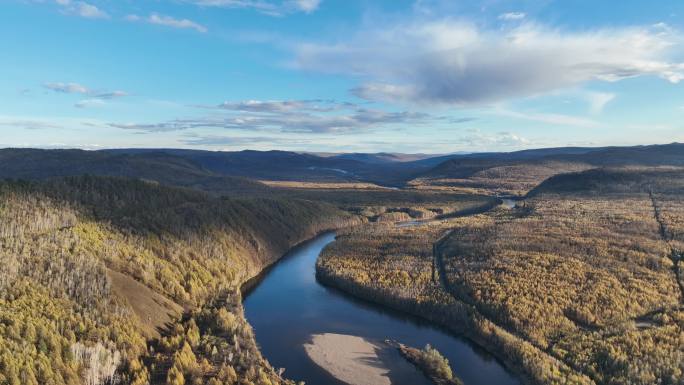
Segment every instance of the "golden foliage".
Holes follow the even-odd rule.
[[[231,290],[272,262],[293,245],[323,230],[355,223],[357,219],[323,203],[289,200],[215,198],[196,191],[163,187],[152,183],[116,178],[79,177],[40,182],[0,181],[0,384],[123,384],[180,383],[200,378],[211,364],[198,359],[195,366],[191,354],[201,344],[203,335],[198,324],[189,323],[181,335],[164,339],[159,343],[172,353],[178,351],[177,364],[165,368],[149,366],[148,343],[142,333],[141,323],[147,320],[136,317],[128,299],[114,295],[107,271],[111,269],[129,275],[150,288],[192,309],[201,308],[222,292]],[[221,330],[242,332],[243,345],[252,346],[241,355],[243,361],[255,360],[248,370],[258,373],[271,369],[258,352],[251,333],[231,326],[245,323],[240,307],[233,307],[234,314],[222,314]]]

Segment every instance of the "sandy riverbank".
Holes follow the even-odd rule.
[[[313,336],[311,344],[305,344],[306,352],[313,361],[338,379],[352,385],[391,385],[388,375],[389,369],[385,368],[380,357],[382,349],[387,348],[355,336],[325,333]]]
[[[317,364],[339,380],[351,385],[391,385],[398,378],[402,379],[401,383],[426,384],[426,378],[401,356],[395,347],[383,342],[370,341],[361,337],[348,335],[326,333],[312,336],[312,341],[304,346],[309,357]]]

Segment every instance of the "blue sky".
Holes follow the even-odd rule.
[[[366,152],[380,151],[442,153],[461,151],[509,151],[526,148],[577,145],[589,146],[664,143],[684,140],[684,48],[683,33],[684,2],[676,1],[610,1],[567,0],[404,1],[316,0],[4,0],[0,6],[1,55],[0,66],[0,146],[98,148],[127,147],[175,147],[217,150],[274,149],[305,151]]]

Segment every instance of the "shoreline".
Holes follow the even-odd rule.
[[[386,340],[379,340],[353,335],[330,333],[312,334],[310,343],[303,344],[308,358],[338,380],[350,385],[391,385],[397,383],[420,385],[433,385],[431,378],[422,370],[404,357],[396,345]]]
[[[252,290],[257,287],[261,279],[267,275],[269,271],[296,249],[302,246],[308,242],[327,233],[334,233],[341,229],[358,225],[365,221],[360,217],[354,216],[349,218],[349,222],[341,226],[331,226],[318,230],[314,230],[312,234],[308,234],[302,237],[297,241],[290,245],[285,251],[280,253],[276,256],[267,259],[270,259],[255,272],[246,272],[246,276],[236,285],[242,299]]]
[[[352,284],[337,277],[322,271],[316,266],[316,277],[322,284],[341,291],[346,294],[365,301],[424,320],[451,333],[464,338],[490,354],[497,360],[524,385],[541,385],[541,383],[535,382],[532,377],[523,371],[495,347],[485,341],[483,337],[470,332],[465,320],[458,320],[458,316],[451,317],[453,309],[445,308],[445,305],[418,303],[408,303],[398,298],[383,295],[376,290]],[[444,318],[437,318],[431,315],[436,308],[442,308],[440,314]],[[469,305],[461,303],[462,306],[470,307]]]
[[[304,344],[305,351],[311,360],[338,380],[351,385],[391,385],[391,381],[387,375],[390,370],[387,363],[380,358],[381,354],[380,350],[386,348],[361,337],[355,336],[330,333],[312,335],[311,343]]]

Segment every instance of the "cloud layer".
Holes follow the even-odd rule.
[[[158,25],[179,29],[192,29],[198,32],[203,33],[208,32],[208,28],[203,25],[188,19],[180,19],[169,16],[152,13],[148,17],[144,17],[134,14],[126,15],[125,20],[133,22],[143,22],[151,24]]]
[[[94,90],[77,83],[71,83],[54,82],[50,83],[46,83],[43,85],[45,88],[56,92],[70,94],[79,94],[89,96],[100,99],[110,99],[127,96],[128,93],[118,90],[113,91],[103,90]]]
[[[217,128],[256,131],[302,133],[330,133],[345,134],[383,127],[407,124],[419,125],[437,119],[427,114],[405,111],[396,112],[362,108],[353,104],[328,101],[310,100],[262,101],[251,101],[226,102],[216,106],[205,107],[217,112],[210,116],[198,118],[178,119],[155,124],[111,123],[112,127],[150,132],[159,132],[176,131],[197,128]]]
[[[186,2],[205,7],[237,8],[252,9],[265,14],[273,16],[281,16],[287,14],[298,12],[311,13],[318,9],[322,0],[288,0],[278,1],[256,0],[185,0]]]
[[[501,20],[511,21],[514,20],[520,20],[525,18],[526,14],[522,12],[507,12],[509,13],[504,13],[500,15],[499,15],[498,19]]]
[[[680,38],[672,29],[655,26],[646,28],[601,29],[581,32],[566,32],[531,23],[523,23],[508,30],[484,30],[471,23],[447,19],[443,20],[366,28],[344,40],[332,43],[310,43],[298,45],[295,49],[295,66],[302,69],[328,73],[345,74],[359,78],[363,82],[352,92],[363,98],[373,100],[396,101],[422,104],[474,105],[542,94],[579,85],[591,81],[603,81],[612,82],[627,78],[647,75],[656,76],[676,84],[684,78],[684,64],[669,59],[680,48]],[[506,20],[523,18],[518,14],[501,15]]]
[[[68,94],[75,94],[84,96],[88,98],[75,102],[74,106],[78,108],[86,108],[102,106],[106,104],[104,100],[109,100],[128,96],[128,93],[123,91],[117,90],[112,91],[106,90],[94,90],[77,83],[70,83],[55,82],[43,84],[43,87],[54,92]]]
[[[529,140],[514,133],[504,131],[493,134],[482,133],[482,132],[475,130],[467,135],[457,138],[454,142],[459,145],[477,148],[520,148],[530,144],[530,140]]]
[[[104,19],[109,18],[109,15],[94,5],[82,1],[62,0],[56,0],[55,2],[61,7],[65,13],[71,14],[86,18],[97,19]]]
[[[63,128],[59,125],[41,120],[22,119],[12,118],[8,118],[0,116],[0,127],[4,127],[17,128],[29,130],[57,129]]]

